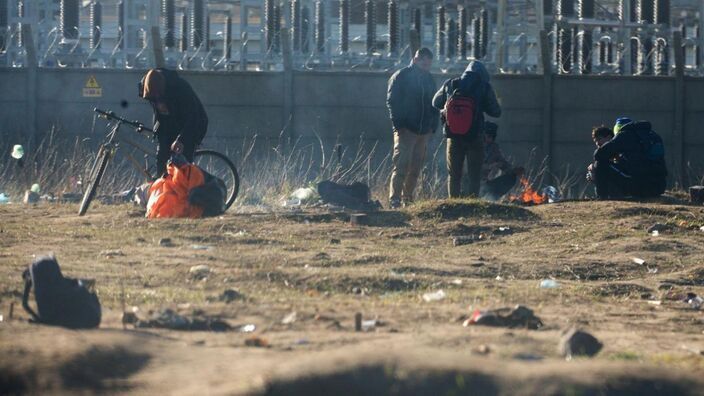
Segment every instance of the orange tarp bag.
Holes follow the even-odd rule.
[[[167,166],[167,175],[155,181],[149,189],[146,217],[150,219],[159,218],[200,218],[203,214],[203,208],[189,204],[188,196],[190,190],[204,184],[204,173],[195,165],[187,163],[180,166],[170,163]]]

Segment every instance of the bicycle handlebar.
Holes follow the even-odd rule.
[[[102,117],[108,119],[114,120],[128,125],[134,128],[138,132],[146,131],[152,133],[154,133],[153,129],[147,127],[139,121],[131,121],[118,116],[112,111],[102,110],[98,108],[94,108],[94,112],[98,113]]]

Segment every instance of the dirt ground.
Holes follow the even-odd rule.
[[[672,197],[653,202],[566,202],[529,207],[508,206],[469,201],[422,202],[409,209],[371,214],[363,225],[351,225],[347,214],[317,209],[289,211],[244,207],[212,219],[147,221],[136,207],[95,205],[85,217],[76,217],[76,204],[0,205],[0,393],[273,394],[704,394],[704,312],[676,299],[689,291],[704,296],[704,207],[690,206]],[[29,324],[21,306],[21,273],[37,254],[54,252],[66,276],[95,279],[104,314],[100,330],[79,331]],[[149,318],[149,312],[169,307],[183,315],[218,317],[234,328],[226,332],[168,330],[122,326],[122,311],[135,309],[139,319]],[[530,307],[544,324],[539,330],[462,325],[472,311],[518,305]],[[575,326],[594,334],[605,346],[596,357],[566,360],[557,352],[561,333]],[[372,330],[355,332],[355,314],[378,321]],[[446,296],[438,301],[424,301],[423,295],[443,290]],[[555,279],[560,287],[548,289],[538,287],[542,279]],[[208,265],[210,272],[197,275],[189,270],[196,265]],[[220,298],[227,289],[235,290],[233,301]],[[646,230],[658,222],[662,225],[656,236]],[[254,324],[254,332],[243,332],[247,324]],[[453,239],[472,243],[454,245]]]

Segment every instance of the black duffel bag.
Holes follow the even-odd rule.
[[[101,317],[101,306],[96,294],[87,287],[85,281],[64,277],[55,258],[50,256],[37,258],[23,273],[25,284],[23,296],[23,307],[31,316],[33,322],[76,329],[96,328],[100,325]],[[33,287],[37,309],[36,313],[29,305],[29,296]]]

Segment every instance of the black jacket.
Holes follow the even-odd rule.
[[[434,132],[437,127],[439,113],[432,105],[432,96],[436,88],[435,83],[431,74],[414,65],[410,65],[398,71],[392,75],[388,82],[387,105],[394,130],[405,128],[419,134],[424,134],[430,131]]]
[[[201,102],[188,82],[181,78],[175,70],[159,69],[163,73],[166,83],[164,95],[169,114],[160,113],[154,104],[152,104],[154,115],[154,129],[158,136],[168,137],[172,141],[180,134],[186,142],[200,143],[205,135],[208,123],[208,117]]]
[[[479,111],[476,115],[476,119],[472,126],[472,130],[467,135],[459,136],[451,134],[448,130],[447,125],[444,125],[444,133],[446,138],[456,138],[469,139],[476,135],[476,131],[482,131],[484,123],[484,114],[494,117],[500,117],[501,113],[501,108],[493,88],[489,82],[490,76],[483,64],[478,61],[471,61],[461,77],[453,79],[447,80],[437,92],[433,98],[433,106],[439,110],[443,109],[447,100],[452,94],[457,89],[467,94],[471,94],[479,99]]]
[[[649,134],[654,134],[651,124],[646,121],[639,121],[630,123],[622,127],[620,131],[613,139],[606,143],[595,151],[594,156],[595,161],[606,162],[616,158],[618,168],[625,174],[634,178],[666,178],[667,172],[664,155],[657,159],[650,158],[648,154],[648,149],[649,145],[645,143],[649,137]]]

